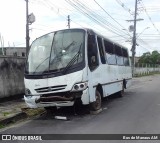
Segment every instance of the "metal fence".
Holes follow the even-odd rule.
[[[143,64],[144,63],[140,64],[138,62],[135,66],[135,71],[134,72],[135,76],[141,75],[145,75],[155,73],[159,73],[160,71],[160,65],[156,64],[145,64],[147,63]]]

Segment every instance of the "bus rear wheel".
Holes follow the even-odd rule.
[[[95,101],[91,103],[90,102],[90,107],[91,111],[96,111],[100,109],[101,109],[101,104],[102,106],[101,99],[101,95],[99,91],[97,89],[95,95],[96,101]]]

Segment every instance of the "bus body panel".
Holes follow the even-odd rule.
[[[87,77],[86,67],[83,70],[72,73],[65,75],[52,78],[40,79],[25,79],[25,88],[29,89],[31,91],[32,95],[28,97],[24,97],[27,105],[32,108],[42,107],[53,106],[72,106],[74,103],[74,101],[68,101],[62,102],[58,101],[45,103],[36,103],[35,100],[40,98],[42,96],[40,95],[49,94],[64,92],[71,92],[71,91],[73,87],[76,83],[80,83],[88,80]],[[84,105],[89,104],[89,97],[88,88],[84,90],[83,91],[81,97],[82,102]],[[66,85],[64,89],[58,90],[56,90],[60,88],[57,86],[63,86],[61,85]],[[56,91],[49,91],[50,87],[57,87],[53,89]],[[37,90],[40,91],[38,94]],[[47,87],[45,90],[44,87]],[[43,89],[44,90],[39,90],[39,89]],[[73,93],[74,95],[74,92]]]
[[[25,85],[26,85],[25,87],[30,89],[32,94],[35,95],[39,95],[35,89],[40,89],[40,88],[56,86],[66,85],[64,89],[55,91],[47,91],[49,90],[43,92],[41,91],[42,94],[47,93],[54,93],[58,91],[62,92],[66,91],[70,91],[75,83],[80,82],[82,81],[83,71],[82,69],[81,71],[79,71],[65,75],[52,78],[40,79],[25,79]]]
[[[123,86],[123,79],[126,79],[127,83],[126,84],[126,88],[128,88],[131,84],[131,77],[132,77],[131,73],[131,69],[128,65],[128,67],[118,66],[116,65],[100,64],[97,69],[96,69],[88,74],[89,78],[89,93],[90,91],[91,95],[95,95],[96,88],[99,83],[102,87],[103,91],[103,97],[105,97],[117,92],[121,91]],[[95,100],[95,96],[90,96],[90,102],[96,101]]]

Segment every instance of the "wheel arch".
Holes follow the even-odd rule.
[[[125,78],[123,80],[123,88],[126,89],[126,86],[127,82]]]
[[[104,97],[103,88],[101,84],[98,84],[96,90],[98,90],[101,95],[101,97]]]

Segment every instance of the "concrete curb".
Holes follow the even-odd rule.
[[[0,119],[0,128],[4,128],[4,127],[17,122],[23,120],[27,119],[31,119],[35,117],[39,117],[38,116],[43,114],[44,112],[45,114],[45,110],[43,109],[35,109],[25,108],[21,108],[22,112],[16,113],[13,115],[9,117],[3,118],[5,119]]]
[[[22,120],[28,118],[27,114],[23,112],[19,112],[21,113],[18,113],[10,117],[0,120],[0,125],[6,126],[7,125],[11,123],[18,122],[16,121]]]

